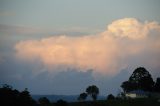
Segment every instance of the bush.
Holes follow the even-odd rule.
[[[110,94],[107,96],[107,100],[114,100],[115,99],[114,95]]]
[[[68,103],[65,101],[61,99],[57,101],[56,106],[68,106]]]

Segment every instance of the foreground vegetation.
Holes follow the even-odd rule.
[[[145,99],[128,99],[124,100],[120,99],[110,100],[102,100],[94,102],[81,102],[69,103],[68,106],[160,106],[160,102],[157,101],[159,100],[154,98],[150,99],[152,98],[147,98]]]
[[[122,92],[116,97],[115,97],[111,94],[109,94],[106,98],[106,100],[97,100],[97,97],[99,93],[99,88],[95,85],[88,86],[84,92],[80,93],[79,97],[76,99],[80,102],[74,102],[68,103],[67,101],[61,100],[56,101],[58,102],[53,103],[48,100],[48,98],[44,97],[38,99],[40,100],[36,101],[31,97],[31,96],[28,90],[26,88],[25,90],[20,92],[20,91],[17,90],[12,88],[11,86],[7,85],[6,84],[1,87],[0,88],[0,106],[160,106],[160,96],[155,96],[150,94],[156,93],[154,94],[160,94],[160,77],[159,79],[158,77],[156,82],[154,82],[151,75],[145,68],[141,67],[139,67],[133,72],[128,81],[123,82],[121,86],[124,92]],[[142,90],[146,92],[149,92],[150,95],[147,96],[147,98],[138,98],[132,99],[127,97],[125,94],[126,93],[135,90]],[[92,101],[85,101],[88,96],[92,97]]]

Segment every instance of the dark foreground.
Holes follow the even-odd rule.
[[[34,100],[26,89],[23,91],[19,91],[15,89],[11,89],[13,88],[7,85],[5,85],[1,88],[0,89],[0,106],[160,106],[160,97],[155,98],[155,97],[144,98],[138,99],[131,99],[113,98],[113,97],[109,99],[109,96],[107,100],[87,101],[81,102],[72,102],[66,101],[61,99],[55,102],[51,102],[45,97],[40,97],[38,101]]]
[[[103,101],[91,102],[82,102],[68,103],[68,106],[160,106],[160,100],[159,103],[157,99],[131,99],[129,100],[108,100],[104,101],[103,99]]]

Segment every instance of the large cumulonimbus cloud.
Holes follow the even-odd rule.
[[[160,25],[156,22],[145,22],[143,23],[133,18],[126,18],[124,19],[116,20],[110,24],[104,32],[95,35],[91,35],[75,37],[66,35],[56,36],[40,39],[42,40],[30,40],[22,41],[18,42],[15,46],[16,53],[16,57],[21,60],[29,61],[38,61],[42,62],[44,66],[50,71],[56,71],[60,68],[64,69],[71,68],[78,69],[82,71],[86,71],[89,69],[93,69],[93,72],[98,73],[109,75],[114,75],[123,69],[129,66],[132,66],[133,62],[135,65],[137,61],[140,61],[142,64],[150,66],[154,68],[159,68],[160,64]],[[140,59],[138,58],[143,57]]]

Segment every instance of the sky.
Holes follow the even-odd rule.
[[[13,0],[0,0],[0,84],[7,84],[11,85],[15,88],[21,90],[28,88],[31,94],[46,94],[69,95],[75,95],[85,91],[86,87],[93,84],[98,86],[100,90],[100,95],[106,95],[110,93],[117,94],[121,90],[120,86],[123,81],[127,80],[133,71],[138,67],[144,67],[151,73],[154,80],[160,76],[160,16],[159,12],[160,8],[160,0],[123,0],[119,1],[115,0]]]

